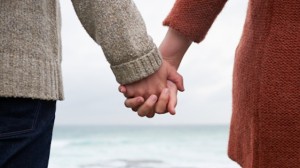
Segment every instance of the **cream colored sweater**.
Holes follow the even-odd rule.
[[[58,0],[0,0],[0,97],[23,97],[50,100],[63,100],[63,91],[61,69],[61,24],[60,9]],[[121,84],[126,84],[134,82],[148,76],[156,71],[161,66],[161,58],[157,49],[152,40],[148,35],[142,18],[135,5],[131,0],[72,0],[73,5],[80,21],[90,36],[101,46],[115,76],[117,81]]]

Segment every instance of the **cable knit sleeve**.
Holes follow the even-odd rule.
[[[115,76],[117,81],[121,84],[128,84],[137,81],[150,75],[156,71],[161,66],[161,57],[157,48],[150,36],[148,36],[144,22],[135,4],[130,0],[72,0],[73,5],[80,21],[90,36],[101,46]]]
[[[163,24],[172,28],[180,32],[185,36],[191,40],[198,43],[204,39],[206,34],[217,16],[220,12],[224,6],[227,0],[177,0],[167,18],[164,20]]]

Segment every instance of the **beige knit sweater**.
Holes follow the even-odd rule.
[[[63,100],[63,91],[61,69],[61,24],[60,9],[58,0],[0,0],[0,97],[24,97],[51,100]],[[102,48],[114,74],[117,81],[121,84],[127,84],[141,79],[151,74],[157,70],[161,63],[161,58],[157,49],[152,40],[148,35],[143,21],[134,3],[130,0],[72,0],[76,12],[82,24],[88,33]]]

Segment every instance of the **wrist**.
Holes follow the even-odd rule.
[[[188,39],[179,32],[171,28],[170,27],[166,35],[159,48],[160,51],[164,60],[170,63],[171,65],[176,67],[177,70],[179,66],[182,59],[184,55],[188,49],[192,42],[192,41]]]

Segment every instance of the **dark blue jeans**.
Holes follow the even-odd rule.
[[[0,97],[0,168],[48,168],[48,163],[54,122],[55,118],[56,101],[50,101],[21,98],[6,98]]]

